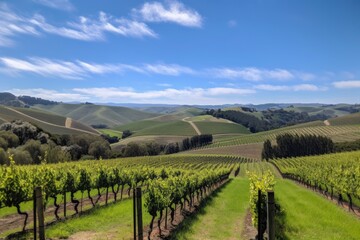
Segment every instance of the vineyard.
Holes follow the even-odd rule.
[[[4,218],[16,212],[22,216],[21,221],[14,225],[4,226],[7,234],[11,233],[8,227],[23,225],[21,230],[25,230],[30,219],[29,214],[32,208],[31,202],[34,186],[42,186],[46,206],[53,212],[53,217],[48,214],[48,221],[60,220],[66,213],[61,216],[59,200],[64,201],[68,198],[74,208],[70,212],[68,208],[68,214],[79,214],[79,209],[83,210],[84,193],[90,208],[102,203],[106,205],[111,202],[115,202],[123,199],[124,195],[130,196],[131,190],[140,185],[146,191],[145,198],[146,209],[152,218],[150,230],[157,215],[161,221],[164,207],[171,209],[170,216],[174,219],[176,204],[184,208],[186,204],[191,208],[195,200],[200,201],[228,177],[231,171],[239,167],[240,163],[250,161],[243,158],[227,156],[196,156],[182,155],[173,157],[165,156],[131,158],[114,160],[86,161],[80,163],[44,164],[37,166],[15,166],[13,162],[9,167],[1,166],[0,171],[1,177],[0,184],[0,215]]]
[[[324,192],[326,195],[330,195],[331,199],[336,195],[339,202],[342,202],[346,197],[349,202],[349,210],[353,210],[353,202],[355,201],[359,202],[360,196],[360,151],[352,152],[324,155],[309,157],[303,157],[287,159],[280,159],[272,161],[280,170],[284,175],[319,190]]]
[[[222,138],[210,145],[203,147],[206,148],[213,148],[245,144],[256,143],[260,143],[265,141],[266,139],[275,140],[277,135],[286,133],[302,135],[303,134],[312,134],[317,135],[326,136],[330,137],[333,141],[337,142],[346,141],[350,141],[360,139],[360,128],[358,125],[340,126],[320,126],[298,127],[302,125],[295,125],[297,126],[283,128],[269,131],[252,134],[237,136],[231,136]]]

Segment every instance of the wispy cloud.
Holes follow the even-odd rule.
[[[12,37],[19,34],[36,35],[40,35],[44,33],[52,34],[67,38],[86,41],[97,41],[106,39],[106,34],[109,33],[123,36],[140,38],[145,37],[157,37],[157,34],[144,23],[136,20],[132,20],[124,18],[117,18],[104,12],[100,12],[98,18],[92,18],[80,16],[77,21],[68,22],[65,26],[56,26],[47,22],[46,18],[40,14],[36,14],[32,17],[22,16],[12,11],[5,3],[0,3],[0,46],[10,46],[14,44]]]
[[[2,70],[7,70],[12,73],[17,72],[28,72],[38,74],[44,76],[48,76],[60,78],[75,79],[81,79],[92,74],[106,74],[115,73],[134,72],[144,74],[156,74],[172,76],[178,76],[184,74],[192,74],[195,72],[190,68],[174,64],[150,64],[132,65],[119,63],[115,64],[101,64],[82,61],[79,60],[75,61],[67,61],[33,57],[26,59],[22,59],[6,57],[0,57],[0,67],[2,64]]]
[[[333,82],[333,86],[335,86],[337,88],[344,88],[342,89],[349,88],[360,88],[360,80],[350,80],[348,81],[341,81]]]
[[[254,87],[255,89],[271,91],[317,91],[326,90],[326,88],[322,88],[312,84],[302,84],[290,86],[282,85],[278,85],[260,84],[262,85],[257,85]]]
[[[181,25],[189,27],[201,27],[203,22],[201,15],[196,11],[187,7],[183,3],[176,1],[169,1],[165,4],[158,2],[148,2],[142,5],[141,8],[132,10],[133,16],[147,22],[172,22]]]
[[[294,78],[294,76],[290,71],[283,69],[271,69],[271,70],[255,68],[256,67],[250,67],[246,68],[218,68],[210,69],[209,71],[213,73],[215,77],[219,78],[232,79],[242,79],[250,81],[260,81],[265,79],[269,79],[288,80]]]
[[[123,18],[117,18],[100,11],[98,19],[93,19],[81,16],[77,22],[69,22],[67,27],[59,27],[49,24],[43,16],[39,15],[35,15],[30,21],[33,25],[48,33],[59,35],[63,37],[75,39],[80,40],[88,41],[105,40],[105,33],[111,33],[120,35],[128,37],[157,37],[156,33],[152,30],[144,23]]]
[[[183,104],[192,104],[195,102],[205,102],[209,100],[213,102],[220,97],[227,96],[244,96],[255,93],[256,91],[252,89],[221,88],[190,88],[182,89],[168,88],[163,90],[145,91],[142,92],[129,89],[126,90],[118,88],[76,88],[71,90],[84,95],[88,95],[90,99],[91,98],[99,99],[103,102],[109,101],[128,102],[148,102],[152,100],[155,102],[170,103],[168,102],[175,103],[179,101],[179,99],[183,99]]]
[[[144,69],[150,73],[154,73],[164,75],[178,76],[182,74],[193,74],[195,71],[188,67],[186,67],[174,64],[170,65],[164,64],[146,64]]]
[[[38,97],[40,98],[47,99],[55,101],[63,101],[67,102],[76,101],[84,101],[89,100],[89,97],[85,95],[77,93],[59,92],[59,91],[40,88],[35,88],[37,89],[11,89],[6,92],[10,92],[17,96],[27,95],[28,96]]]
[[[14,41],[11,38],[15,35],[19,34],[34,35],[38,35],[40,34],[38,30],[30,23],[29,23],[28,19],[20,16],[11,11],[9,7],[4,3],[0,3],[0,46],[4,47],[5,46],[10,46],[14,45]]]
[[[68,0],[32,0],[35,2],[51,8],[57,9],[65,11],[71,11],[75,9],[71,2]]]

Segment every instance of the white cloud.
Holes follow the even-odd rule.
[[[76,61],[66,61],[43,58],[36,58],[36,57],[25,59],[27,60],[7,57],[0,57],[0,66],[3,72],[14,73],[28,72],[38,74],[44,76],[48,76],[60,78],[75,79],[81,79],[92,74],[104,74],[129,72],[134,72],[144,74],[158,74],[172,76],[178,76],[182,74],[193,74],[195,71],[190,68],[174,64],[146,64],[138,66],[118,63],[119,64],[102,64],[86,62],[78,60]]]
[[[326,88],[321,88],[315,85],[311,84],[303,84],[290,86],[282,85],[278,85],[260,84],[262,85],[257,85],[254,87],[255,89],[271,91],[317,91],[326,90]]]
[[[142,92],[131,89],[109,88],[76,88],[72,91],[87,96],[92,99],[97,99],[101,102],[115,101],[120,102],[142,102],[165,103],[179,103],[179,98],[182,104],[193,104],[218,103],[223,99],[230,96],[235,96],[239,97],[254,93],[257,91],[250,89],[219,88],[194,88],[178,89],[170,88],[162,90],[144,91]]]
[[[56,26],[48,23],[44,16],[37,14],[31,17],[20,16],[14,12],[4,3],[0,3],[0,46],[12,46],[14,43],[12,39],[13,36],[21,34],[34,35],[40,35],[45,32],[45,33],[57,35],[67,38],[86,41],[97,41],[106,39],[106,33],[110,33],[127,37],[135,37],[139,38],[144,37],[157,37],[157,34],[144,23],[139,21],[122,18],[117,18],[100,11],[98,18],[89,18],[82,16],[79,17],[77,21],[68,22],[66,26]]]
[[[176,1],[169,1],[165,4],[158,2],[153,2],[149,3],[149,2],[145,3],[140,9],[133,9],[132,11],[134,16],[148,22],[171,22],[179,24],[184,26],[191,27],[201,27],[203,20],[200,14],[196,11],[186,7],[185,5],[180,2]]]
[[[8,90],[5,92],[10,92],[17,96],[25,95],[35,97],[51,100],[56,101],[63,101],[67,102],[74,101],[84,101],[89,100],[88,96],[76,93],[65,93],[54,90],[42,89],[43,88],[38,88],[36,89],[14,89]]]
[[[351,80],[349,81],[341,81],[333,82],[333,85],[337,88],[360,88],[360,80]]]
[[[69,22],[67,27],[57,27],[53,25],[47,23],[45,18],[40,15],[35,15],[30,21],[33,25],[48,33],[59,35],[63,37],[75,39],[80,40],[88,41],[105,40],[105,33],[111,33],[120,35],[128,37],[157,37],[156,33],[151,30],[145,23],[135,21],[122,18],[118,19],[114,17],[103,12],[100,12],[98,19],[92,19],[81,16],[77,22]]]
[[[210,73],[211,71],[217,78],[234,79],[244,79],[250,81],[260,81],[266,79],[288,80],[294,78],[294,76],[290,71],[283,69],[273,69],[271,70],[255,68],[256,67],[250,67],[246,68],[218,68],[210,69]]]
[[[160,83],[158,84],[157,85],[157,86],[164,87],[171,87],[172,85],[168,83]]]
[[[14,45],[14,43],[11,37],[18,34],[34,35],[38,35],[40,34],[36,28],[30,23],[29,23],[28,19],[22,17],[11,11],[8,6],[4,3],[0,3],[0,46],[5,47]]]
[[[193,74],[194,72],[195,71],[190,68],[174,64],[166,65],[168,64],[146,64],[144,69],[151,73],[154,73],[163,75],[178,76],[182,74]]]
[[[75,9],[71,2],[68,0],[32,0],[35,2],[46,6],[52,8],[67,11],[71,11]]]

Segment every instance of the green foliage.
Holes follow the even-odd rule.
[[[89,154],[94,156],[97,159],[103,158],[107,158],[110,156],[111,152],[110,146],[108,142],[106,141],[95,141],[90,144],[88,152]]]
[[[124,130],[122,133],[122,139],[124,139],[132,135],[133,133],[129,130]]]
[[[272,190],[273,190],[275,183],[275,178],[271,171],[267,170],[264,174],[260,175],[257,174],[253,172],[247,172],[250,182],[250,209],[252,216],[252,221],[253,225],[257,227],[258,221],[258,213],[257,209],[258,195],[258,191],[259,189],[262,193],[263,198],[261,199],[261,203],[262,213],[266,213],[266,197],[267,191]],[[265,218],[266,219],[266,215],[267,214],[262,214]],[[265,227],[266,225],[266,221],[265,219]],[[261,228],[264,229],[266,228]]]
[[[271,146],[270,140],[265,141],[262,155],[263,159],[282,158],[301,156],[317,155],[322,154],[330,153],[334,151],[334,144],[330,138],[322,136],[311,135],[307,134],[301,135],[285,133],[277,136],[276,139],[276,146]]]

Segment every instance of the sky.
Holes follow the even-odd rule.
[[[83,101],[102,103],[141,103],[206,105],[211,104],[310,103],[360,103],[360,1],[354,0],[261,0],[185,1],[167,0],[163,1],[113,0],[0,0],[0,92],[6,91],[18,95],[28,95],[62,102]]]

